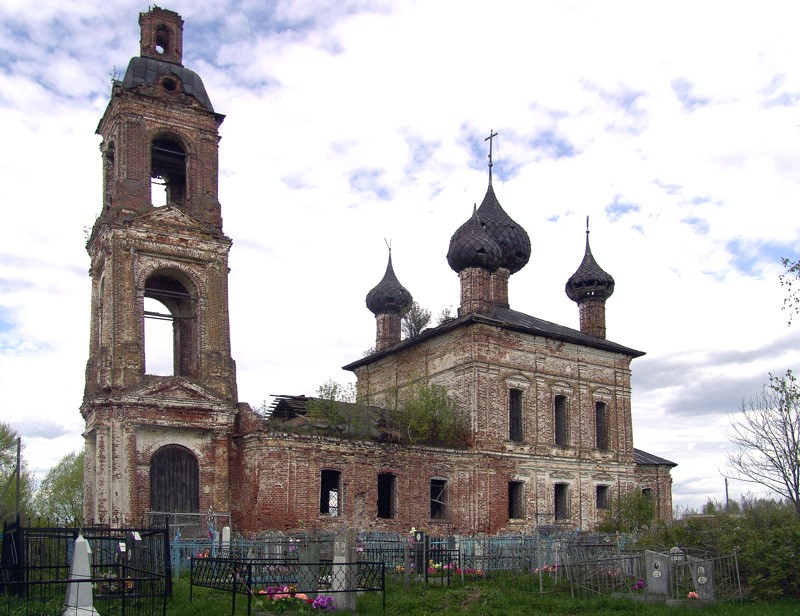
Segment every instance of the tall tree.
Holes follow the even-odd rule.
[[[419,335],[424,328],[429,324],[431,317],[431,311],[424,308],[414,301],[411,307],[402,318],[401,326],[402,330],[403,338],[411,338]]]
[[[738,449],[728,455],[728,465],[736,479],[761,485],[785,498],[793,504],[796,512],[800,516],[800,385],[790,369],[783,378],[770,375],[769,383],[763,386],[761,391],[740,409],[740,414],[732,417],[729,438]]]
[[[34,498],[34,507],[38,516],[65,521],[76,521],[82,519],[83,505],[83,495],[84,455],[82,451],[67,454],[45,475]]]
[[[19,434],[8,423],[0,423],[0,521],[10,521],[15,518],[17,511],[17,455]],[[32,472],[28,468],[24,458],[20,456],[19,481],[19,512],[22,517],[30,516],[35,479]]]

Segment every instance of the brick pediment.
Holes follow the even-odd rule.
[[[189,403],[193,405],[222,405],[229,406],[229,403],[216,396],[203,387],[182,377],[146,377],[141,386],[131,391],[124,397],[140,403],[143,399],[184,404]]]
[[[162,231],[167,228],[196,232],[206,232],[206,227],[196,220],[179,209],[173,206],[162,206],[147,211],[138,216],[136,221],[138,226],[149,228],[158,231]]]

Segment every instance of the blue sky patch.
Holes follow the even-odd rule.
[[[682,222],[691,226],[694,232],[700,235],[706,235],[710,232],[710,227],[708,221],[704,219],[697,217],[689,217],[682,219],[681,223]]]
[[[686,78],[679,78],[672,81],[671,85],[672,89],[684,110],[690,112],[702,107],[706,106],[710,103],[710,99],[693,95],[694,84]]]
[[[747,275],[754,276],[760,274],[763,265],[770,264],[779,264],[782,257],[795,255],[794,249],[787,245],[774,243],[748,242],[741,239],[736,239],[726,243],[726,249],[731,256],[732,265],[739,271]]]
[[[610,204],[606,206],[605,211],[608,218],[611,222],[616,222],[624,215],[633,212],[638,212],[641,208],[638,204],[630,203],[623,201],[619,195],[615,195],[614,200]]]
[[[575,147],[564,137],[559,135],[551,129],[546,129],[538,133],[530,143],[530,146],[537,151],[543,153],[549,158],[558,159],[572,157],[576,155]]]
[[[393,194],[390,188],[383,182],[378,181],[382,178],[384,172],[380,169],[358,169],[350,176],[349,183],[351,188],[359,192],[369,192],[373,193],[380,199],[385,201],[391,199]]]

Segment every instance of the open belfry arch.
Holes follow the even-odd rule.
[[[90,348],[82,413],[86,422],[85,517],[90,520],[112,524],[138,520],[149,510],[187,511],[230,510],[229,448],[232,428],[237,409],[236,373],[230,349],[227,277],[231,240],[224,235],[218,192],[218,129],[225,116],[215,112],[198,74],[182,66],[182,18],[176,13],[156,7],[140,15],[141,53],[130,62],[122,81],[114,81],[111,99],[97,129],[102,141],[104,191],[102,209],[86,245],[91,259],[92,299]],[[172,374],[159,376],[146,374],[145,320],[167,320],[172,326]],[[158,310],[146,309],[147,300],[157,300]]]

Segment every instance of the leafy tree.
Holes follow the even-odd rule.
[[[655,517],[655,505],[653,498],[636,489],[612,500],[611,505],[604,519],[598,526],[598,530],[602,532],[634,532],[639,531],[652,523]]]
[[[788,325],[792,324],[793,317],[796,313],[800,313],[800,259],[793,261],[783,257],[781,260],[784,267],[786,267],[786,271],[779,276],[781,286],[785,288],[787,292],[787,296],[784,300],[784,304],[783,309],[789,311]]]
[[[443,386],[427,383],[415,385],[397,412],[398,422],[410,444],[424,444],[446,446],[466,446],[469,440],[469,426],[466,416],[462,413],[456,400],[452,398]]]
[[[67,454],[52,468],[47,473],[41,483],[34,499],[34,507],[37,515],[47,518],[65,521],[81,520],[83,508],[83,495],[84,453],[80,451]]]
[[[0,520],[5,521],[11,521],[16,517],[17,474],[17,440],[20,436],[8,423],[0,423]],[[20,517],[26,517],[30,515],[35,481],[33,474],[28,468],[25,460],[21,456],[19,477],[20,509]]]
[[[728,464],[735,479],[758,484],[785,498],[793,504],[796,513],[800,516],[800,384],[789,369],[783,377],[770,376],[770,380],[748,404],[743,403],[740,415],[732,417],[729,438],[738,449],[728,455]]]
[[[412,338],[420,334],[425,327],[429,324],[431,317],[431,311],[424,308],[414,301],[410,309],[402,316],[401,326],[403,338]]]
[[[441,325],[456,318],[451,314],[452,306],[449,306],[442,309],[439,313],[437,317],[437,324]]]
[[[308,414],[313,417],[324,419],[331,427],[352,436],[369,436],[372,431],[372,421],[368,408],[357,401],[356,384],[350,383],[344,385],[330,379],[318,387],[316,397],[308,406]]]

